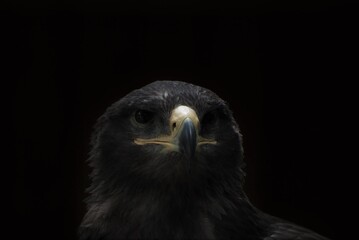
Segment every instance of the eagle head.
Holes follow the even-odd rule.
[[[177,81],[157,81],[131,92],[118,101],[111,105],[99,120],[92,142],[93,148],[90,160],[95,169],[94,178],[104,182],[112,188],[120,186],[127,182],[131,182],[137,186],[156,187],[181,183],[199,186],[216,179],[228,178],[237,173],[242,163],[242,156],[241,135],[232,114],[225,101],[208,89],[188,83]]]

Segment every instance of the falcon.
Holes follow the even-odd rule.
[[[228,239],[251,240],[328,240],[328,239],[304,227],[265,213],[252,205],[243,189],[244,179],[244,166],[242,138],[239,128],[227,103],[213,92],[203,87],[180,81],[155,81],[139,89],[134,90],[110,106],[98,120],[91,141],[92,148],[88,162],[92,170],[90,177],[92,181],[88,190],[87,211],[79,228],[80,240],[159,239]]]

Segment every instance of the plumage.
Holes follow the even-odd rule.
[[[237,124],[225,101],[211,91],[202,87],[179,81],[156,81],[132,92],[110,106],[97,122],[92,139],[92,150],[88,161],[93,170],[90,176],[92,180],[87,201],[87,211],[79,229],[80,240],[154,239],[230,239],[253,240],[323,240],[327,239],[307,229],[264,213],[252,205],[243,190],[244,180],[242,138]]]

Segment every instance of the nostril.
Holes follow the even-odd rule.
[[[172,129],[173,131],[176,127],[176,123],[175,121],[172,125]]]

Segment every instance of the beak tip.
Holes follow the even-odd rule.
[[[195,154],[197,143],[197,133],[196,128],[194,124],[190,118],[188,118],[184,120],[182,128],[180,133],[179,140],[179,145],[180,151],[184,154],[186,158],[190,159],[194,159],[193,158]]]

